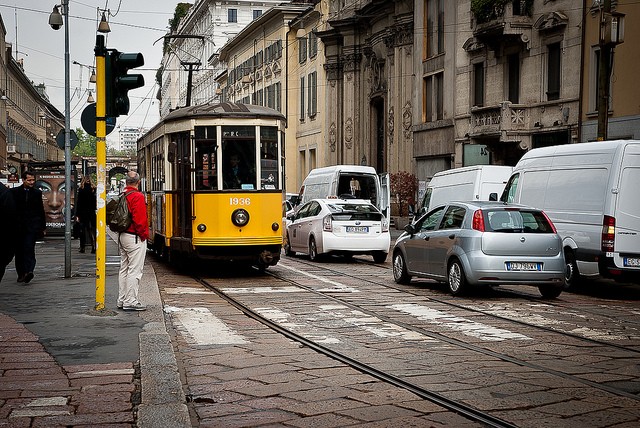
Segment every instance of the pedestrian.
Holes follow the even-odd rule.
[[[36,181],[36,176],[34,172],[26,170],[21,174],[22,182],[20,186],[12,188],[11,192],[14,198],[18,219],[16,226],[16,232],[15,265],[18,278],[18,282],[30,283],[34,276],[34,270],[36,265],[35,248],[36,241],[43,238],[46,230],[46,226],[42,192],[34,186]]]
[[[15,202],[9,189],[4,184],[0,182],[0,235],[5,243],[5,245],[0,245],[0,282],[4,275],[7,265],[11,262],[14,257],[15,249],[14,243],[16,242],[16,227],[18,219]]]
[[[95,254],[96,246],[96,190],[92,183],[90,176],[86,176],[82,179],[80,188],[78,192],[75,208],[76,219],[80,225],[80,232],[79,236],[80,244],[79,252],[84,254],[88,237],[91,245],[91,252]]]
[[[139,190],[140,177],[136,171],[128,171],[126,178],[126,186],[121,197],[126,197],[132,223],[126,231],[118,234],[118,244],[120,256],[119,285],[119,293],[117,303],[118,308],[128,311],[142,311],[147,308],[138,299],[139,284],[142,276],[147,246],[147,241],[149,234],[146,205],[144,196]]]

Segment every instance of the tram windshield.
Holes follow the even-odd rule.
[[[278,128],[271,126],[258,127],[254,126],[221,126],[221,141],[217,140],[216,126],[202,126],[195,128],[195,181],[197,190],[276,190],[281,188],[279,172],[279,153]],[[255,133],[259,129],[259,138]]]
[[[223,185],[223,189],[231,189],[254,190],[256,183],[256,130],[255,126],[223,126],[222,129]]]

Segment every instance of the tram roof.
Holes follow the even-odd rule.
[[[284,115],[278,111],[267,107],[249,104],[244,104],[224,102],[222,103],[213,103],[183,107],[173,111],[164,118],[164,122],[186,118],[203,117],[235,117],[246,118],[259,117],[263,118],[268,117],[280,119],[285,119]]]

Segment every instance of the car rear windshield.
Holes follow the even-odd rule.
[[[360,204],[329,204],[328,207],[332,214],[332,219],[339,221],[358,220],[381,221],[382,214],[374,205]]]
[[[535,233],[553,233],[553,228],[545,216],[541,211],[533,210],[495,210],[484,212],[485,218],[486,231],[512,233],[516,232]]]

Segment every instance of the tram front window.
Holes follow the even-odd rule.
[[[256,190],[256,135],[254,126],[224,126],[222,130],[223,182],[224,189]]]

